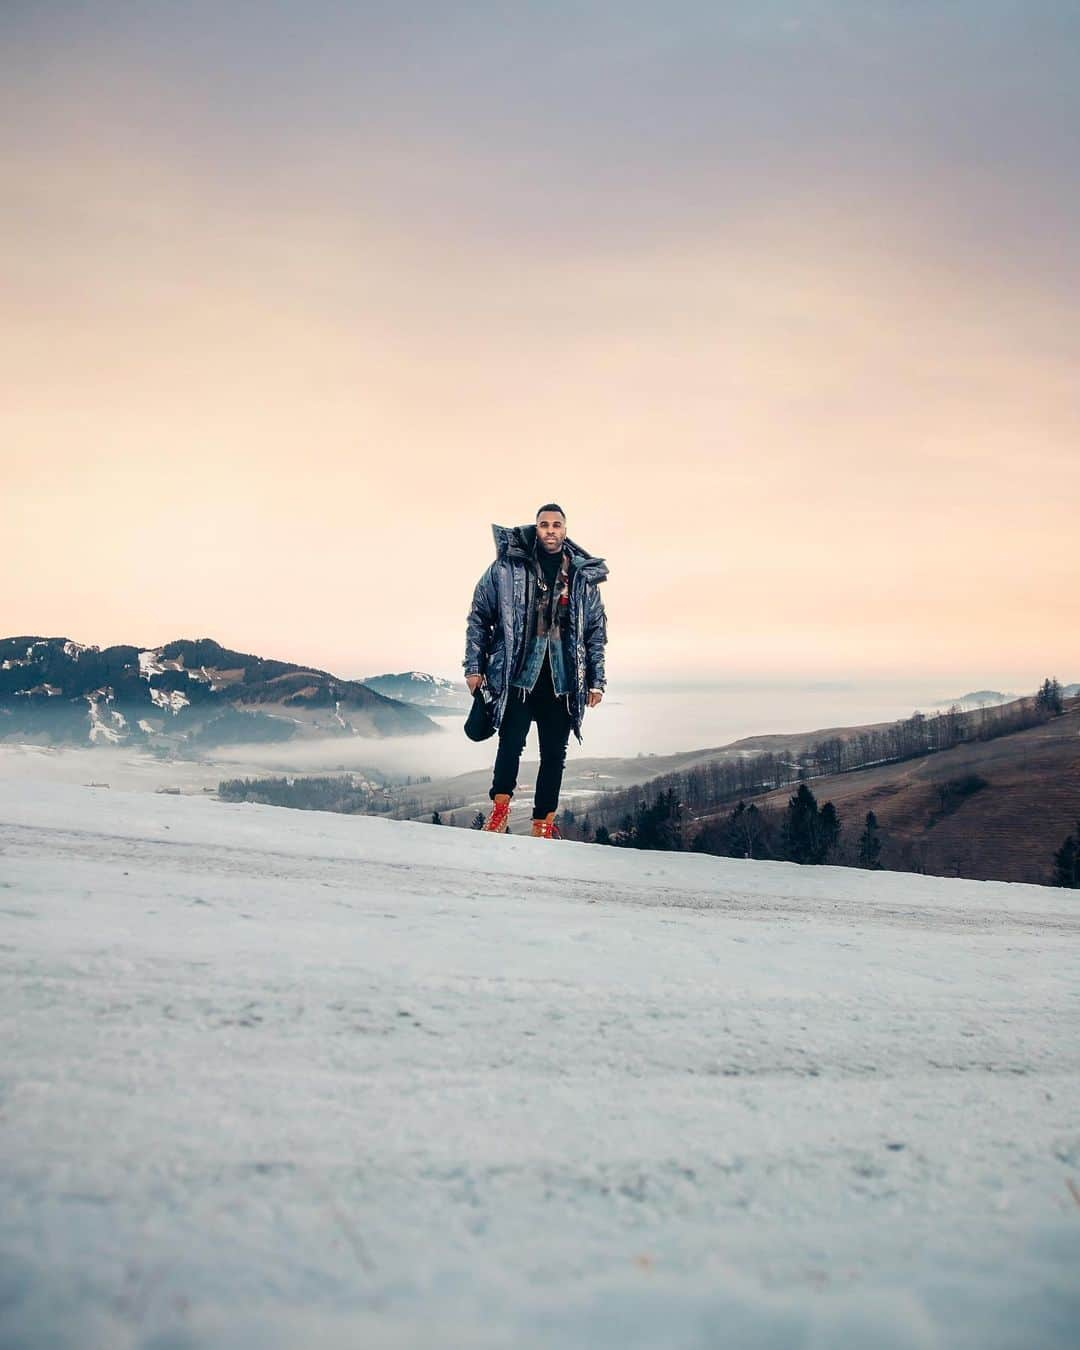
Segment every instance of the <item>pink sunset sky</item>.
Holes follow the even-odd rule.
[[[492,557],[491,523],[523,523],[548,499],[566,507],[570,538],[608,560],[609,680],[918,675],[1027,688],[1047,674],[1080,680],[1076,525],[1080,488],[1080,17],[1055,4],[498,5],[222,4],[11,4],[0,18],[4,158],[1,448],[7,569],[0,595],[0,632],[152,646],[182,635],[354,675],[412,668],[457,676],[471,587]]]

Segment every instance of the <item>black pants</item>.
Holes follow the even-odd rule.
[[[499,734],[499,745],[489,797],[493,799],[497,793],[512,793],[516,787],[520,760],[531,723],[536,721],[540,751],[540,762],[535,789],[533,819],[539,819],[557,809],[571,724],[565,698],[555,694],[549,661],[546,656],[533,690],[523,699],[521,690],[511,687]]]

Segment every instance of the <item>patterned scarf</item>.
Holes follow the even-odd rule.
[[[534,636],[547,637],[551,632],[557,640],[561,640],[563,616],[568,612],[569,596],[569,552],[564,548],[561,555],[561,562],[552,587],[548,586],[539,558],[534,557],[534,566],[537,582],[535,608]]]

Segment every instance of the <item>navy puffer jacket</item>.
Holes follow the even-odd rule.
[[[476,585],[467,621],[464,674],[482,674],[496,699],[495,727],[500,726],[508,701],[510,682],[523,663],[528,611],[534,596],[535,577],[531,563],[534,552],[536,529],[535,524],[512,527],[492,526],[497,556]],[[605,610],[598,586],[609,574],[603,558],[595,557],[566,537],[564,547],[570,552],[568,626],[564,637],[570,683],[568,702],[572,729],[579,743],[589,690],[606,688],[604,654],[607,637]]]

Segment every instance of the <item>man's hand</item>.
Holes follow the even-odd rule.
[[[470,674],[465,677],[470,695],[474,694],[476,690],[484,681],[485,676],[478,674]]]
[[[601,701],[603,697],[603,691],[599,690],[590,690],[588,697],[588,708],[596,707]]]

